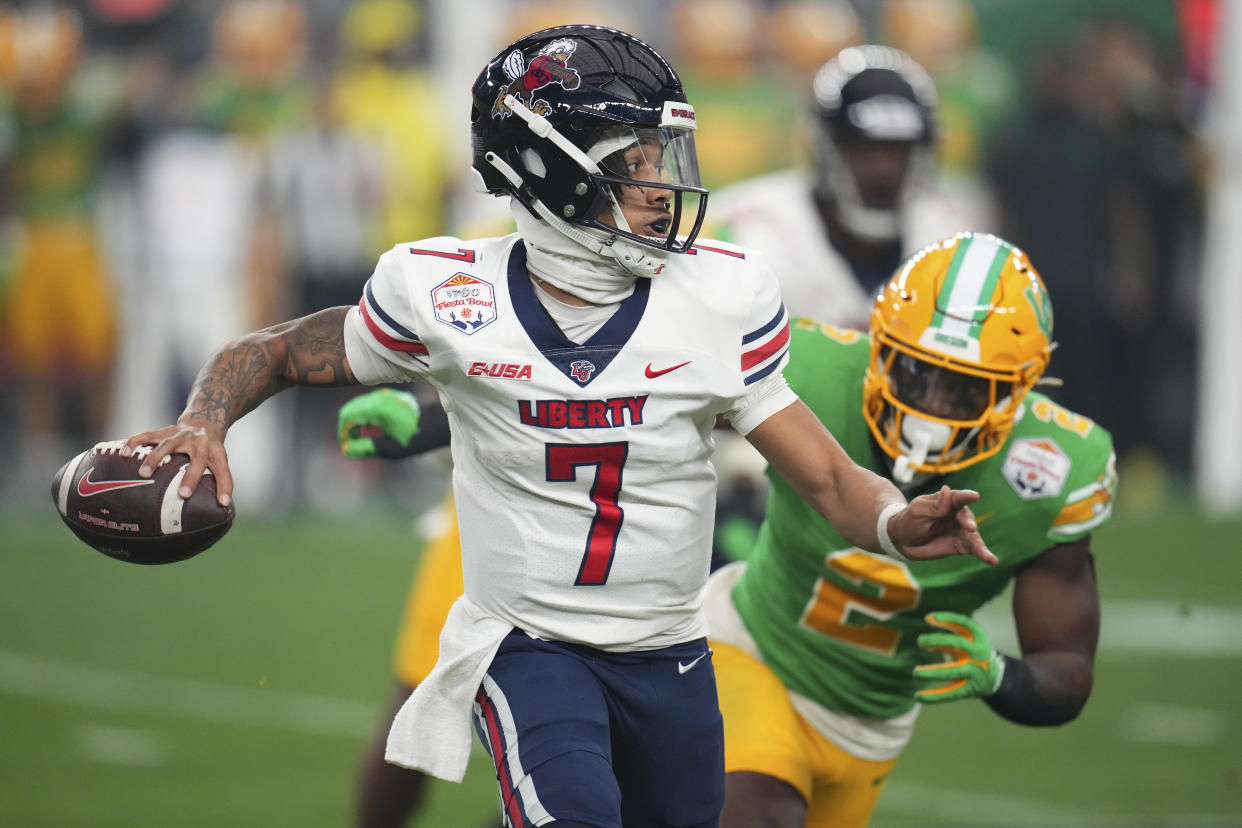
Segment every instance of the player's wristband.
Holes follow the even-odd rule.
[[[897,549],[888,532],[888,524],[893,515],[907,508],[905,504],[891,503],[882,510],[877,519],[876,532],[881,549],[890,557],[904,561],[911,560]]]

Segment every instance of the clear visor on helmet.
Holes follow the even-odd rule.
[[[588,150],[588,156],[602,168],[606,174],[647,182],[695,188],[701,187],[693,131],[666,127],[647,128],[619,127],[608,132]]]
[[[587,150],[587,155],[601,168],[600,178],[609,185],[612,202],[605,204],[597,222],[588,222],[651,246],[682,252],[689,248],[702,225],[706,206],[706,191],[701,187],[693,132],[685,129],[619,127],[608,132]]]

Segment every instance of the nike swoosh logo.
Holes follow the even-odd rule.
[[[691,361],[688,361],[666,368],[654,371],[650,362],[645,369],[645,374],[647,378],[656,378],[690,364]]]
[[[702,654],[687,664],[683,664],[679,660],[678,667],[679,674],[684,674],[694,667],[697,663],[707,656],[711,652],[709,651]]]
[[[149,485],[155,483],[153,479],[107,481],[95,481],[91,480],[94,469],[90,469],[84,477],[79,480],[77,487],[77,491],[80,496],[87,497],[108,491],[137,486]]]

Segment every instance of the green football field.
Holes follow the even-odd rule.
[[[0,562],[0,825],[18,828],[193,828],[348,825],[356,762],[366,740],[380,722],[391,685],[388,654],[416,552],[407,520],[382,515],[354,524],[320,518],[267,523],[244,514],[228,538],[195,560],[160,568],[137,568],[104,558],[77,541],[59,523],[7,516]],[[1094,697],[1079,720],[1064,728],[1037,732],[1003,723],[978,701],[925,710],[917,734],[880,802],[875,826],[1242,826],[1242,522],[1210,522],[1182,508],[1117,519],[1096,538],[1097,567],[1106,608]],[[479,828],[497,813],[489,769],[478,753],[465,784],[437,786],[419,828]],[[984,612],[1002,642],[1012,639],[1003,600]]]

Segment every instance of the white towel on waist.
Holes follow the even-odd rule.
[[[453,605],[441,633],[439,657],[431,673],[416,688],[400,709],[390,729],[385,758],[390,763],[418,770],[449,781],[462,782],[472,748],[472,710],[475,694],[502,640],[513,629],[512,625],[489,615],[463,594]]]

